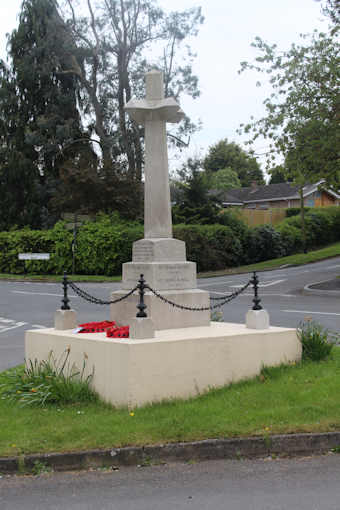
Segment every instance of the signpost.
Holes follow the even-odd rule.
[[[50,258],[50,254],[48,253],[19,253],[18,255],[18,259],[21,260],[49,260]]]
[[[27,271],[26,264],[25,262],[28,260],[49,260],[50,258],[50,253],[19,253],[18,256],[18,260],[23,260],[24,262],[24,272],[26,275]]]
[[[69,230],[73,230],[72,251],[72,274],[75,274],[75,265],[76,245],[76,241],[78,228],[86,221],[90,220],[90,216],[88,215],[73,213],[64,213],[62,216],[64,220],[68,221],[65,227]]]

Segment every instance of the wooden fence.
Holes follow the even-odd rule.
[[[253,227],[265,224],[273,225],[273,226],[277,224],[286,218],[286,208],[278,208],[274,209],[263,210],[257,209],[239,209],[240,218],[248,224],[248,225]]]

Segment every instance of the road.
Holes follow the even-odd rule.
[[[263,307],[268,310],[272,325],[294,327],[308,315],[332,330],[340,331],[340,299],[328,296],[304,295],[300,293],[305,285],[330,279],[340,274],[340,256],[329,260],[298,267],[289,267],[273,271],[259,273],[260,281],[260,295]],[[5,281],[0,281],[0,371],[23,362],[24,358],[24,330],[53,326],[53,318],[55,310],[60,307],[62,295],[61,284]],[[198,280],[198,287],[207,290],[216,298],[235,289],[250,279],[251,274],[242,274]],[[71,291],[70,295],[72,307],[77,310],[80,323],[95,320],[109,319],[109,311],[107,306],[94,305],[82,300]],[[247,310],[252,306],[252,293],[250,288],[235,300],[223,307],[224,321],[242,323]],[[80,286],[95,296],[107,299],[112,291],[120,288],[120,282],[96,284],[80,284]]]
[[[71,473],[55,473],[34,477],[1,477],[0,482],[0,510],[94,510],[211,510],[340,510],[340,455],[330,454],[325,456],[292,459],[224,460],[184,464],[180,463],[158,466],[122,468],[118,471]]]

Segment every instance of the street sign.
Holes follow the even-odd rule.
[[[65,229],[72,230],[76,227],[77,228],[81,227],[83,223],[81,222],[69,222],[71,223],[66,223],[65,227],[67,228]]]
[[[18,259],[21,260],[49,260],[50,258],[50,253],[19,253],[18,255]]]

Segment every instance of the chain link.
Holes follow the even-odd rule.
[[[251,280],[240,289],[232,294],[226,297],[221,297],[225,299],[222,302],[215,305],[211,305],[207,307],[191,307],[183,305],[180,305],[166,298],[159,293],[148,285],[145,286],[145,288],[150,290],[154,295],[164,302],[172,306],[183,310],[194,311],[206,311],[213,310],[217,308],[221,307],[234,299],[246,289],[251,283]]]
[[[145,289],[149,290],[158,298],[169,305],[183,310],[194,311],[207,311],[216,309],[225,305],[234,299],[248,288],[251,283],[251,280],[240,289],[228,295],[222,296],[215,298],[210,297],[211,300],[216,300],[221,301],[220,303],[206,307],[192,307],[176,303],[166,298],[148,285],[145,285]],[[98,298],[81,289],[72,281],[68,280],[68,284],[70,287],[78,296],[91,303],[99,305],[108,305],[117,303],[127,298],[139,289],[139,284],[126,294],[114,300],[106,301]]]
[[[233,296],[236,291],[231,291],[233,290],[228,289],[230,292],[230,294],[226,294],[218,297],[214,297],[210,296],[210,300],[214,301],[218,301],[222,300],[227,299],[232,296]],[[215,291],[210,291],[213,292]]]
[[[126,294],[114,300],[106,301],[90,295],[90,294],[76,286],[75,283],[71,281],[68,281],[68,284],[71,288],[78,296],[91,303],[99,305],[108,305],[117,303],[127,298],[135,292],[139,287],[138,285]]]

